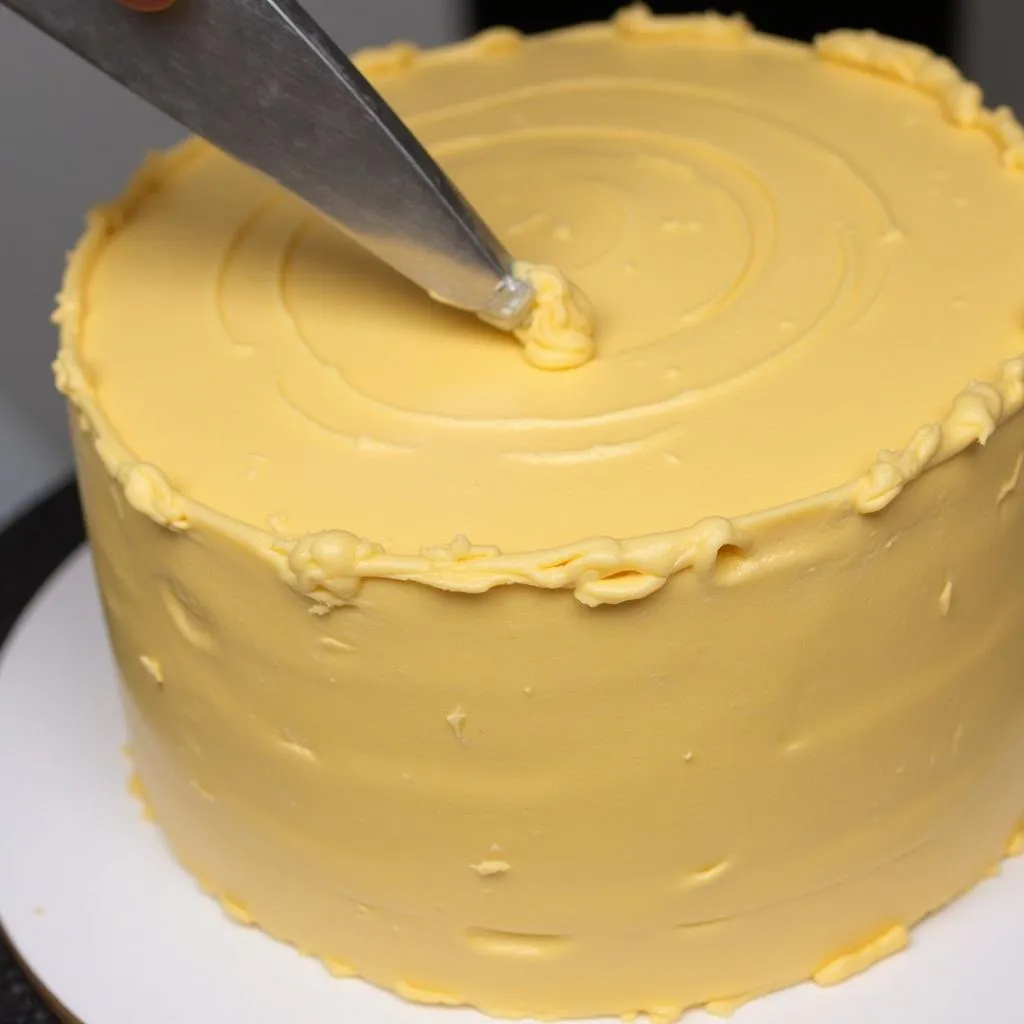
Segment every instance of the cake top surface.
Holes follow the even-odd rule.
[[[570,370],[531,366],[520,344],[465,314],[440,307],[275,186],[200,142],[150,161],[125,200],[101,213],[73,262],[61,304],[66,339],[57,375],[93,418],[109,461],[152,463],[165,491],[280,537],[339,528],[405,554],[464,535],[507,552],[536,551],[595,536],[623,538],[677,531],[709,516],[735,519],[821,495],[871,509],[960,437],[982,441],[1008,406],[1004,363],[1024,351],[1024,181],[1020,130],[1007,112],[989,112],[950,64],[923,50],[864,33],[833,33],[810,47],[759,35],[738,18],[658,18],[632,7],[614,21],[525,40],[504,29],[431,54],[400,46],[362,56],[362,66],[518,258],[559,267],[592,300],[596,343],[594,358]]]

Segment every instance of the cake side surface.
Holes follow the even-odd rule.
[[[909,926],[984,876],[1008,846],[1024,811],[1023,603],[1013,572],[1024,546],[1017,486],[1024,448],[1019,232],[1024,230],[1024,195],[1014,123],[935,56],[870,34],[836,33],[811,48],[761,36],[737,18],[655,18],[635,7],[614,21],[527,41],[505,30],[432,54],[401,46],[364,56],[364,66],[518,256],[564,270],[594,302],[597,352],[587,364],[559,373],[529,367],[517,343],[424,300],[279,191],[197,141],[151,160],[122,200],[94,215],[61,293],[58,384],[68,394],[90,536],[126,700],[141,785],[176,854],[234,916],[320,957],[335,975],[359,974],[419,1002],[474,1004],[495,1015],[586,1016],[715,1008],[810,977],[829,985],[903,946]]]
[[[84,495],[115,649],[122,669],[135,758],[154,814],[183,863],[241,919],[403,995],[474,1004],[495,1015],[581,1016],[683,1007],[760,993],[815,975],[828,982],[862,947],[926,914],[981,879],[1004,852],[1024,809],[1019,617],[1020,494],[997,498],[1019,466],[1024,423],[1018,416],[981,449],[942,464],[878,516],[805,521],[760,542],[757,557],[678,576],[647,600],[596,610],[528,586],[466,596],[392,581],[368,580],[356,602],[319,617],[235,541],[204,526],[176,536],[127,508],[87,439],[80,446]]]

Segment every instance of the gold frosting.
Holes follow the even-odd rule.
[[[1024,551],[1020,471],[1024,453],[1024,134],[1008,111],[990,111],[950,64],[923,50],[864,33],[831,33],[810,47],[758,35],[740,18],[655,16],[635,5],[612,22],[531,38],[501,30],[436,53],[393,47],[360,62],[534,277],[541,303],[518,341],[423,296],[276,187],[198,141],[150,159],[121,200],[95,213],[70,263],[59,305],[58,385],[69,397],[85,507],[141,778],[155,814],[180,858],[232,915],[321,958],[334,974],[358,974],[420,1003],[476,1005],[495,1015],[553,1017],[646,1013],[669,1021],[694,1004],[725,1012],[747,997],[804,979],[834,982],[903,946],[909,927],[986,874],[1024,812],[1024,595],[1017,578]],[[597,348],[589,349],[590,318],[567,281],[593,301]]]
[[[953,63],[920,45],[884,37],[873,31],[838,30],[818,37],[814,42],[819,54],[826,59],[845,63],[890,77],[919,89],[937,99],[947,117],[961,127],[975,127],[983,117],[982,92],[979,86],[964,79]]]
[[[1004,165],[1013,170],[1024,170],[1024,131],[1008,107],[987,110],[982,103],[983,95],[979,85],[964,79],[957,68],[946,58],[936,55],[923,46],[885,37],[873,31],[839,30],[819,36],[814,43],[821,57],[892,78],[918,89],[936,99],[947,117],[957,126],[984,130],[999,144]]]
[[[530,363],[541,369],[558,370],[580,366],[592,357],[594,351],[592,313],[589,302],[555,267],[535,265],[525,261],[518,261],[513,268],[515,276],[533,286],[535,295],[532,308],[524,324],[517,328],[514,333],[524,346],[525,355]]]
[[[907,946],[909,939],[906,928],[900,924],[888,929],[878,937],[855,951],[837,957],[817,970],[812,979],[819,985],[828,986],[837,984],[865,970],[877,962],[902,950]]]
[[[751,25],[741,14],[723,16],[715,12],[669,16],[656,16],[645,3],[633,3],[617,12],[612,19],[612,26],[620,35],[630,39],[679,42],[687,41],[705,44],[743,44],[752,34]]]
[[[952,135],[913,90],[850,88],[858,79],[824,74],[812,51],[760,36],[742,36],[749,58],[774,69],[754,95],[744,84],[742,62],[675,60],[680,45],[702,52],[711,22],[687,17],[656,51],[589,30],[558,34],[500,57],[472,101],[459,92],[466,50],[419,59],[403,49],[405,73],[378,82],[517,254],[567,270],[589,296],[600,296],[601,356],[568,376],[539,381],[485,325],[441,311],[269,184],[197,142],[149,163],[127,200],[99,214],[76,263],[102,320],[80,344],[67,343],[59,367],[60,384],[91,417],[118,473],[140,450],[182,497],[179,510],[153,474],[132,491],[141,500],[152,483],[153,515],[185,523],[195,502],[264,533],[298,536],[341,526],[387,552],[371,560],[376,573],[474,591],[511,580],[577,588],[577,575],[544,571],[581,537],[617,538],[619,558],[599,556],[605,577],[638,571],[649,594],[649,571],[632,557],[635,546],[687,547],[672,535],[700,520],[725,516],[740,533],[754,519],[814,495],[823,506],[876,511],[922,469],[981,436],[1021,404],[1020,335],[1014,258],[999,259],[1024,224],[1021,182],[994,166],[983,140]],[[931,72],[919,49],[861,34],[837,33],[819,40],[817,53],[872,68],[897,68],[906,49],[908,83],[961,81]],[[569,316],[577,348],[559,355],[540,316],[525,345],[534,361],[588,358],[584,325]],[[517,564],[479,557],[440,569],[421,549],[442,548],[460,533]],[[209,300],[152,315],[168,277]],[[935,454],[922,459],[922,426],[943,433]],[[60,309],[72,338],[79,299],[70,291]],[[943,359],[922,359],[910,336],[928,337]],[[654,574],[688,568],[689,558],[665,556]],[[600,75],[610,49],[617,49],[617,81]],[[158,262],[147,255],[164,235],[176,242]],[[931,302],[920,303],[921,266],[928,266]],[[898,461],[871,453],[911,443]],[[145,335],[153,356],[140,366],[137,339]],[[136,278],[130,301],[118,284],[126,271]],[[417,494],[415,519],[395,494]],[[891,160],[890,136],[906,142],[899,161]],[[102,367],[102,388],[91,387],[89,367]],[[945,262],[922,258],[936,251],[957,254]],[[970,379],[992,382],[983,395]]]

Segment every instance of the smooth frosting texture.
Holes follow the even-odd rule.
[[[129,455],[159,466],[173,490],[255,528],[285,537],[341,528],[404,556],[463,537],[509,554],[556,548],[593,536],[622,539],[681,530],[711,516],[733,519],[843,487],[869,471],[881,449],[903,450],[925,424],[942,422],[969,380],[998,382],[1002,362],[1024,351],[1020,312],[1024,256],[1024,186],[1000,161],[1007,147],[961,112],[959,131],[926,73],[917,89],[852,66],[895,68],[901,45],[843,33],[812,49],[753,34],[735,19],[664,21],[633,12],[610,27],[584,28],[525,43],[505,33],[446,52],[378,62],[377,83],[518,257],[561,269],[595,303],[597,354],[570,373],[540,373],[492,328],[433,303],[266,182],[199,143],[151,165],[140,194],[88,273],[89,314],[74,351],[98,408]]]
[[[344,977],[357,974],[414,1001],[541,1018],[640,1014],[668,1022],[694,1004],[723,1015],[754,996],[809,978],[829,986],[904,948],[914,923],[987,875],[1001,856],[1024,847],[1024,632],[1022,464],[1024,460],[1024,185],[1021,128],[940,57],[869,33],[837,32],[808,47],[759,36],[739,17],[656,18],[634,5],[609,22],[528,40],[502,29],[432,54],[401,44],[359,59],[533,276],[540,303],[517,339],[423,297],[269,184],[198,142],[150,159],[121,201],[95,213],[69,267],[59,306],[58,386],[68,395],[90,539],[124,690],[140,793],[181,860],[238,924],[259,926]]]

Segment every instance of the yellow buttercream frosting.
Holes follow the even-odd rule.
[[[903,950],[907,946],[909,939],[906,928],[900,924],[888,929],[878,937],[853,952],[842,954],[821,967],[813,974],[813,980],[818,984],[824,986],[835,985],[865,970],[880,960]]]
[[[530,284],[534,291],[534,300],[524,323],[513,331],[522,344],[529,362],[541,369],[567,369],[581,365],[592,357],[594,349],[592,312],[589,302],[555,267],[541,266],[518,260],[513,269],[515,276]]]
[[[909,926],[987,874],[1024,813],[1024,595],[1016,576],[1024,555],[1020,478],[1024,436],[1024,134],[1007,110],[991,111],[952,65],[922,49],[867,33],[835,32],[808,46],[759,35],[740,17],[656,17],[637,5],[608,22],[528,39],[504,29],[435,53],[399,45],[360,58],[366,70],[518,259],[539,300],[517,338],[435,303],[266,180],[196,140],[147,162],[122,200],[94,213],[62,289],[57,383],[68,396],[90,535],[125,696],[140,787],[180,859],[234,916],[321,958],[334,975],[358,974],[416,1001],[545,1018],[647,1013],[669,1021],[691,1005],[723,1012],[744,999],[810,977],[828,985],[903,947]]]

